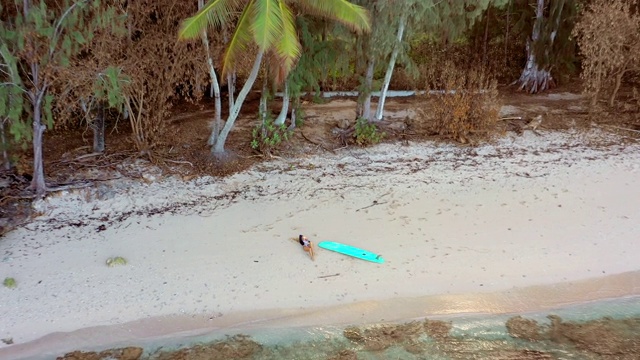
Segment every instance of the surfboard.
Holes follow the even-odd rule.
[[[382,256],[366,250],[352,246],[336,242],[328,241],[323,241],[318,244],[319,247],[336,252],[364,260],[377,263],[384,263]]]

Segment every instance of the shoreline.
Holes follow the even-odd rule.
[[[148,351],[161,346],[169,347],[239,334],[290,328],[337,327],[393,323],[425,319],[450,321],[457,318],[500,315],[511,316],[538,314],[552,314],[556,312],[592,304],[629,300],[638,304],[640,313],[640,271],[592,279],[558,284],[533,286],[494,293],[476,293],[426,296],[413,298],[380,300],[310,309],[269,309],[228,315],[210,320],[203,316],[181,315],[147,318],[116,325],[99,326],[80,329],[65,333],[53,333],[26,343],[0,349],[0,355],[4,359],[25,359],[34,360],[55,357],[75,350],[94,351],[140,345]]]
[[[542,304],[557,291],[566,290],[568,282],[594,281],[595,286],[575,289],[573,300],[557,300],[549,306],[575,302],[640,295],[636,254],[640,252],[640,199],[640,150],[637,144],[620,144],[619,139],[604,133],[559,132],[508,138],[473,148],[427,143],[402,146],[393,144],[268,162],[225,179],[197,179],[186,183],[172,177],[151,183],[113,183],[111,188],[84,189],[54,195],[34,205],[43,215],[31,223],[7,234],[0,242],[0,276],[17,278],[17,289],[2,288],[0,338],[14,338],[14,345],[0,344],[0,357],[59,336],[75,336],[77,329],[118,329],[126,334],[135,320],[146,319],[152,323],[167,316],[200,319],[210,326],[209,317],[218,327],[254,320],[267,314],[290,315],[270,322],[271,326],[314,325],[349,320],[372,322],[384,321],[406,319],[405,311],[435,315],[434,302],[460,313],[490,305],[497,308],[512,293],[531,291],[518,302],[538,296]],[[313,263],[292,238],[301,232],[316,242],[324,240],[340,241],[382,254],[387,261],[381,266],[319,249]],[[126,266],[107,267],[104,260],[117,256],[127,258]],[[432,308],[404,302],[428,298]]]

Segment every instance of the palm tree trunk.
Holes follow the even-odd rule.
[[[228,99],[229,113],[231,113],[235,102],[234,96],[235,96],[236,75],[236,71],[234,67],[234,71],[227,71],[227,81]],[[227,33],[227,29],[226,25],[223,29],[223,40],[226,47],[229,41]]]
[[[240,112],[241,107],[257,78],[259,72],[262,59],[264,54],[264,50],[260,50],[256,58],[252,69],[232,108],[225,124],[225,125],[219,135],[216,144],[212,148],[212,153],[215,155],[221,155],[225,153],[224,145],[229,134]]]
[[[387,93],[390,83],[394,69],[397,56],[399,52],[402,41],[403,36],[406,25],[408,14],[408,10],[403,13],[399,23],[398,28],[396,40],[386,72],[381,91],[379,99],[375,116],[374,121],[381,121],[383,117],[384,107],[385,102]]]
[[[210,45],[206,29],[202,33],[202,41],[205,48],[210,76],[212,84],[211,90],[214,98],[214,119],[212,128],[212,132],[208,140],[208,145],[214,146],[218,138],[221,126],[222,126],[221,113],[221,104],[220,87],[213,63],[210,50]],[[204,0],[198,0],[198,9],[201,9],[204,5]]]
[[[236,73],[235,68],[234,70],[228,73],[227,76],[228,98],[229,108],[229,112],[231,112],[235,103],[235,97],[234,99],[235,93],[236,77]]]
[[[288,82],[289,81],[285,80],[284,85],[283,97],[282,104],[282,108],[278,116],[274,122],[275,125],[279,126],[284,124],[288,113],[288,111],[290,100]]]

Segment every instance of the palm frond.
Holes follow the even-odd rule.
[[[283,28],[283,23],[282,14],[278,5],[280,0],[254,0],[253,13],[253,22],[251,26],[251,30],[255,41],[259,48],[264,51],[273,46],[278,41],[282,34]]]
[[[295,20],[291,9],[286,5],[284,1],[279,1],[279,5],[282,21],[282,32],[275,46],[276,52],[283,62],[285,74],[289,72],[293,66],[294,62],[300,56],[301,46],[298,39],[298,35],[295,26]]]
[[[228,22],[233,16],[234,12],[239,10],[239,9],[247,0],[210,0],[193,16],[186,19],[182,23],[178,35],[178,39],[192,39],[200,36],[205,29],[209,26],[218,27]]]
[[[244,9],[239,19],[235,30],[229,42],[223,61],[223,74],[227,73],[228,69],[232,69],[237,62],[236,57],[247,49],[247,45],[251,40],[251,31],[252,13],[255,0],[251,0],[247,6]]]
[[[300,0],[295,2],[309,14],[323,17],[335,20],[340,22],[349,28],[357,32],[370,32],[370,19],[368,11],[363,7],[353,4],[346,0]]]

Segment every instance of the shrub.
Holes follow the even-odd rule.
[[[363,118],[358,118],[355,127],[354,137],[357,144],[361,146],[365,146],[374,145],[380,142],[386,135],[384,132],[379,131],[378,127],[374,124]]]
[[[583,57],[581,77],[585,80],[585,92],[592,96],[592,106],[597,103],[599,93],[604,90],[609,92],[609,104],[612,106],[624,75],[630,71],[640,69],[640,13],[633,11],[630,2],[623,0],[596,0],[590,5],[576,25],[574,32]]]
[[[431,93],[432,101],[425,102],[418,110],[419,120],[415,127],[417,132],[436,134],[459,142],[466,143],[473,139],[487,139],[495,127],[499,112],[497,82],[484,74],[473,70],[463,71],[452,65],[446,64],[439,78],[440,83],[437,89],[432,89]]]
[[[252,131],[252,138],[251,145],[252,149],[258,151],[264,155],[272,155],[274,151],[282,145],[282,143],[288,141],[292,132],[285,124],[277,125],[275,123],[272,115],[268,114]]]

